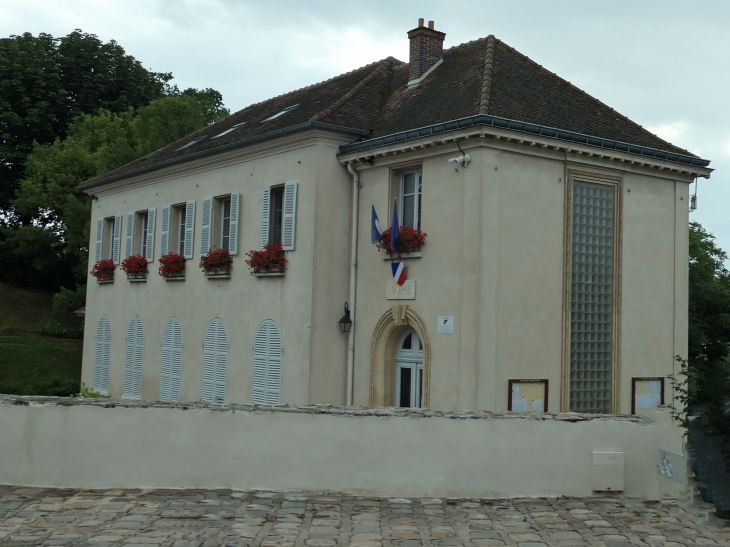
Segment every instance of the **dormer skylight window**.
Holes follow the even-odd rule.
[[[238,128],[242,127],[246,124],[245,120],[244,122],[236,124],[230,128],[219,134],[211,138],[211,140],[213,140],[221,137],[233,131]]]
[[[296,104],[286,108],[278,113],[262,121],[261,123],[265,123],[273,120],[278,118],[299,107],[300,105],[301,104]]]
[[[167,146],[165,146],[140,158],[139,157],[140,161],[148,159],[159,154],[165,150]]]
[[[177,149],[175,151],[179,151],[189,147],[206,138],[205,134],[202,136],[198,137],[185,144]]]

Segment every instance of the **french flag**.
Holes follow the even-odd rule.
[[[405,268],[403,262],[392,262],[391,266],[393,274],[393,278],[398,285],[402,285],[405,281]]]

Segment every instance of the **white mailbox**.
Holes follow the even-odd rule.
[[[592,452],[592,491],[610,491],[612,492],[624,490],[624,452]]]

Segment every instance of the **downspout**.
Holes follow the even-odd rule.
[[[354,341],[356,325],[356,292],[357,270],[357,249],[359,193],[359,176],[357,172],[353,167],[353,162],[347,162],[347,168],[353,178],[352,216],[351,239],[351,253],[350,286],[349,303],[350,317],[353,322],[348,337],[347,374],[347,382],[346,405],[353,406],[353,384],[354,356],[355,350]]]

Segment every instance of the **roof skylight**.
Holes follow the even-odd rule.
[[[286,108],[278,113],[262,121],[261,123],[265,123],[269,121],[271,121],[278,118],[295,109],[300,106],[300,104],[296,104]]]
[[[244,120],[244,122],[233,125],[232,127],[219,134],[212,137],[211,140],[216,139],[225,135],[231,132],[240,127],[244,126],[246,123]]]
[[[202,136],[198,137],[183,145],[174,151],[179,151],[189,147],[202,140],[206,138],[205,134]]]

